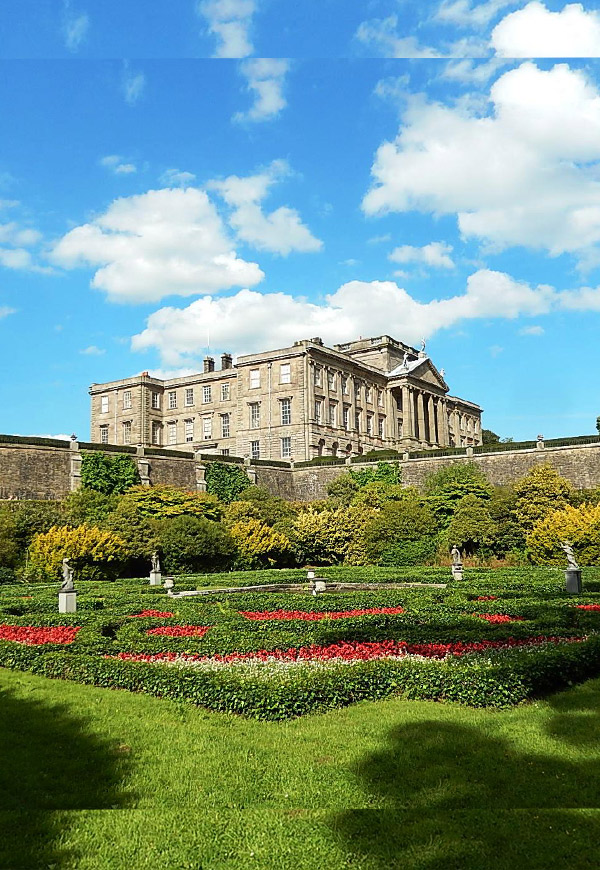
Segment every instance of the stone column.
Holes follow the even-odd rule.
[[[428,398],[429,426],[429,440],[431,444],[437,444],[438,440],[436,436],[436,425],[435,414],[434,397],[430,394]]]
[[[412,408],[412,390],[407,385],[403,385],[402,390],[402,405],[403,427],[403,438],[410,438],[414,437],[414,426]]]
[[[425,424],[424,395],[420,389],[417,393],[417,406],[418,428],[418,438],[420,442],[424,442],[426,433]]]
[[[150,475],[150,463],[148,459],[138,457],[137,461],[138,471],[140,476],[141,486],[151,486]]]
[[[206,466],[200,462],[195,462],[196,490],[199,492],[206,492],[207,486],[205,476],[206,470]]]
[[[446,399],[441,399],[438,405],[439,418],[441,427],[441,445],[445,447],[449,445],[450,442],[449,437],[449,426],[447,404]]]
[[[70,491],[77,491],[81,486],[81,471],[82,457],[79,448],[79,443],[76,441],[70,441]]]

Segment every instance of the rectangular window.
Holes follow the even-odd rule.
[[[322,366],[314,366],[314,384],[318,386],[322,386]]]
[[[125,421],[122,425],[123,444],[131,444],[131,432],[132,426],[131,421]]]
[[[205,417],[202,422],[203,440],[212,440],[212,419],[209,417]]]
[[[185,406],[194,406],[194,388],[185,388]]]
[[[257,439],[250,442],[251,454],[251,459],[260,459],[260,443]]]
[[[169,445],[175,445],[177,442],[177,424],[174,422],[170,422],[167,424],[168,442]]]
[[[322,400],[315,400],[315,422],[320,425],[322,421]]]
[[[101,399],[101,413],[108,413],[109,409],[109,397],[107,396],[102,396]]]
[[[337,426],[337,404],[334,402],[329,402],[329,424],[334,427]]]
[[[250,371],[250,389],[260,388],[260,369],[254,369]]]
[[[361,385],[359,381],[355,381],[354,384],[354,392],[355,400],[356,402],[360,402],[361,398]]]
[[[221,436],[224,438],[230,438],[230,414],[229,413],[221,415]]]
[[[123,394],[123,410],[131,409],[132,405],[132,395],[131,390],[126,390]]]
[[[291,425],[291,399],[287,398],[286,399],[282,399],[280,403],[281,407],[281,425]]]
[[[160,393],[156,392],[152,392],[151,395],[151,405],[152,409],[160,409]]]
[[[191,419],[184,420],[185,442],[193,442],[194,438],[194,421]]]
[[[286,459],[291,458],[291,437],[283,437],[281,440],[281,458]]]
[[[202,401],[204,404],[212,402],[212,393],[210,384],[203,386]]]
[[[372,387],[367,385],[366,390],[366,402],[371,403],[372,403]]]
[[[151,434],[152,444],[157,445],[161,444],[161,424],[153,420],[151,430]]]
[[[251,403],[249,407],[250,407],[250,428],[257,429],[255,428],[260,428],[260,403]]]
[[[385,436],[385,418],[383,417],[379,417],[378,422],[378,432],[379,438],[383,439]]]
[[[371,436],[373,435],[373,416],[369,414],[367,416],[367,434]]]
[[[355,412],[355,423],[354,427],[357,432],[360,432],[360,412]]]
[[[168,391],[168,410],[172,410],[177,408],[177,395],[176,391]]]
[[[291,364],[287,363],[280,365],[280,383],[287,384],[291,383]]]
[[[349,417],[350,411],[349,407],[344,407],[343,410],[343,428],[346,430],[350,429],[349,428]]]
[[[226,383],[221,385],[221,401],[230,401],[230,383]]]
[[[348,384],[348,377],[343,375],[341,378],[342,393],[345,395],[349,395]]]
[[[382,390],[378,390],[377,397],[377,403],[379,407],[383,407],[384,405],[384,395]]]
[[[230,449],[228,448],[222,448],[220,452],[222,456],[229,456],[230,454]]]
[[[100,431],[100,443],[104,444],[108,444],[109,429],[108,425],[102,425],[99,427]]]
[[[328,370],[327,375],[328,388],[331,390],[335,390],[336,386],[336,379],[335,372]]]

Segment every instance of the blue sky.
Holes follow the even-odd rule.
[[[260,351],[319,334],[328,344],[383,332],[415,344],[424,336],[433,361],[444,370],[452,392],[484,406],[484,426],[516,439],[592,433],[600,407],[596,377],[600,294],[600,17],[595,4],[454,0],[433,3],[320,1],[294,4],[262,0],[177,0],[161,3],[78,0],[4,0],[0,16],[0,335],[2,432],[89,435],[89,384],[148,370],[165,373],[197,370],[210,342],[211,353]]]

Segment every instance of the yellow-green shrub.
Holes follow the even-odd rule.
[[[29,550],[28,572],[33,579],[43,579],[56,580],[60,578],[63,558],[70,558],[76,571],[76,578],[88,580],[111,579],[118,575],[127,558],[128,550],[125,541],[113,532],[102,530],[94,526],[82,525],[74,528],[66,527],[51,527],[48,532],[35,535]]]
[[[584,504],[578,507],[568,506],[561,510],[555,511],[536,523],[527,537],[527,547],[530,558],[537,564],[547,564],[566,565],[566,557],[560,546],[561,541],[571,541],[577,559],[581,565],[594,565],[600,563],[600,505]]]
[[[299,514],[294,523],[293,542],[299,561],[306,564],[336,564],[363,565],[368,563],[365,545],[365,528],[375,512],[364,505],[315,510],[312,506]]]
[[[288,565],[293,561],[293,553],[289,539],[285,535],[278,532],[256,519],[250,518],[234,523],[229,530],[238,550],[238,563],[241,568],[258,568],[281,567]]]

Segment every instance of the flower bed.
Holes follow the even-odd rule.
[[[130,615],[128,618],[144,618],[148,617],[161,618],[170,618],[175,615],[171,612],[163,612],[156,610],[145,610],[139,613]]]
[[[203,637],[211,626],[197,626],[187,625],[185,626],[165,626],[149,629],[144,634],[151,636],[186,637]]]
[[[64,626],[57,626],[43,627],[19,625],[8,625],[4,624],[0,626],[0,640],[6,640],[32,646],[51,644],[59,644],[63,645],[72,643],[80,629],[79,627]]]
[[[284,610],[272,611],[240,611],[241,615],[250,620],[259,621],[293,620],[310,621],[319,621],[325,619],[337,619],[358,617],[368,615],[399,614],[404,612],[404,607],[378,607],[374,608],[357,609],[342,611],[288,611]]]
[[[600,611],[600,604],[581,604],[579,605],[575,605],[576,608],[581,610],[592,611]]]
[[[483,619],[491,624],[497,624],[508,623],[516,621],[523,621],[524,618],[520,616],[512,616],[504,614],[493,614],[486,613],[482,614],[474,614],[479,618]]]

